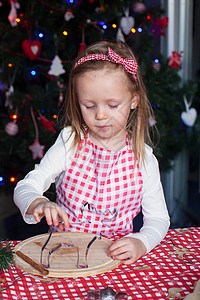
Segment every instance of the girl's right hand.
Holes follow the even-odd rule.
[[[45,216],[47,223],[49,226],[53,225],[58,227],[61,230],[70,226],[67,214],[59,205],[53,202],[49,201],[42,201],[38,203],[37,203],[33,211],[33,215],[38,224],[42,218],[43,217]]]

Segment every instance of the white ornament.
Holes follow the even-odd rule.
[[[5,96],[6,100],[5,103],[5,107],[9,107],[11,110],[13,108],[13,104],[10,98],[10,97],[14,92],[14,87],[11,85],[8,91],[6,91]]]
[[[74,16],[72,10],[68,9],[64,15],[64,19],[67,21],[68,21],[73,18],[74,18]]]
[[[192,127],[194,124],[196,120],[197,116],[197,112],[195,108],[191,108],[186,112],[182,112],[181,114],[181,118],[185,125],[188,125],[186,126]]]
[[[128,8],[125,12],[125,16],[121,18],[120,22],[120,26],[124,34],[127,35],[131,32],[131,30],[134,26],[135,22],[134,18],[131,16],[129,16],[129,10]]]
[[[135,4],[134,7],[134,11],[138,13],[144,13],[146,10],[145,4],[140,2],[139,2]]]
[[[37,138],[34,141],[34,143],[28,147],[31,152],[32,150],[32,156],[33,160],[34,160],[38,158],[40,159],[44,156],[43,152],[45,147],[44,145],[40,145],[40,144]]]
[[[11,8],[10,12],[8,16],[8,20],[9,20],[12,27],[18,26],[17,25],[16,19],[17,17],[17,9],[21,8],[20,7],[19,3],[16,2],[16,3],[13,1],[11,1]]]
[[[13,136],[17,134],[18,132],[18,126],[15,121],[11,122],[10,121],[7,125],[6,123],[5,130],[5,131],[8,135]]]
[[[54,58],[50,67],[50,70],[48,72],[49,75],[58,76],[64,73],[65,73],[65,71],[63,67],[62,63],[58,55],[57,54]]]
[[[154,62],[153,64],[153,68],[158,71],[159,71],[161,66],[159,62],[157,63]]]
[[[195,108],[190,108],[190,107],[192,103],[192,101],[189,102],[191,103],[188,103],[186,98],[184,94],[184,101],[186,109],[186,112],[182,112],[181,114],[181,118],[185,125],[189,126],[187,127],[192,127],[194,124],[196,120],[197,116],[197,112]]]
[[[116,37],[117,41],[125,42],[125,39],[123,34],[120,28],[119,27],[117,33]]]
[[[148,119],[149,126],[152,127],[153,126],[157,123],[154,116],[150,116]]]

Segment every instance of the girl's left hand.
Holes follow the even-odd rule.
[[[131,264],[135,262],[138,259],[145,254],[147,250],[143,242],[138,239],[130,237],[124,237],[112,243],[108,250],[108,253],[111,258],[115,260],[120,260],[122,263],[127,264]]]

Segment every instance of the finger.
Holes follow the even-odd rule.
[[[132,264],[137,260],[132,257],[130,258],[128,258],[120,261],[124,264]]]
[[[118,240],[112,243],[109,248],[108,250],[111,254],[111,252],[116,250],[121,247],[126,245],[126,244],[125,240],[121,239],[119,240]]]
[[[58,207],[54,207],[52,208],[51,209],[51,214],[53,225],[58,227],[59,225],[59,221],[62,221],[59,216],[59,209]],[[61,226],[61,223],[60,224]]]
[[[39,212],[36,210],[34,210],[33,215],[37,223],[38,223],[42,220],[41,219],[39,215]]]
[[[127,245],[125,245],[115,248],[111,251],[109,251],[110,255],[110,256],[114,257],[112,256],[117,256],[127,252],[129,249],[128,250]]]
[[[129,258],[130,257],[130,253],[127,251],[121,251],[123,252],[113,253],[112,252],[111,257],[116,260],[125,260]]]
[[[44,213],[46,220],[47,223],[50,227],[53,223],[52,212],[51,213],[52,208],[49,206],[44,208]]]
[[[60,223],[60,226],[59,227],[62,231],[64,227],[67,228],[70,226],[69,220],[67,215],[61,208],[61,211],[59,215],[60,217],[60,221],[61,219],[62,223]]]

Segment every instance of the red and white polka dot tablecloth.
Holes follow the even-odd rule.
[[[1,285],[0,299],[21,299],[25,300],[40,299],[60,299],[88,299],[88,291],[102,290],[107,287],[110,287],[117,292],[129,294],[127,299],[149,299],[153,300],[160,299],[182,299],[188,294],[193,292],[195,282],[200,279],[200,228],[185,228],[183,229],[176,229],[170,230],[164,240],[156,248],[132,265],[121,265],[113,270],[99,275],[81,278],[61,278],[63,279],[41,277],[32,275],[20,270],[14,266],[9,270],[4,272],[0,271]],[[12,245],[15,246],[18,242],[13,240]]]

